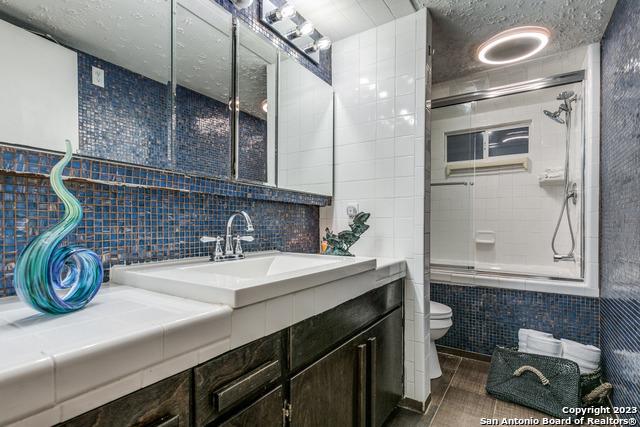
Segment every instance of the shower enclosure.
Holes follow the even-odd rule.
[[[542,79],[538,83],[518,85],[433,101],[432,120],[431,234],[431,267],[442,269],[473,271],[480,274],[528,276],[580,281],[584,276],[584,151],[583,74],[576,73],[568,79]]]

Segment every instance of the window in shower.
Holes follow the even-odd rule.
[[[529,143],[529,126],[527,124],[516,127],[511,126],[490,128],[480,131],[476,130],[472,131],[458,132],[450,133],[446,134],[446,159],[448,163],[463,161],[486,159],[499,156],[525,154],[528,153]]]
[[[583,95],[582,82],[434,108],[432,116],[431,211],[431,264],[436,268],[513,275],[578,280],[583,277],[583,192],[584,138],[582,106]],[[559,93],[575,93],[565,101]],[[486,164],[496,164],[492,169]]]

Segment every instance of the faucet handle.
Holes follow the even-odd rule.
[[[223,240],[220,236],[212,237],[206,236],[204,236],[200,238],[200,242],[205,243],[219,242]]]
[[[243,250],[241,246],[241,241],[252,242],[255,240],[253,236],[241,236],[237,235],[232,239],[236,242],[235,249],[235,254],[240,256],[243,252]]]
[[[212,259],[215,260],[223,256],[223,251],[221,246],[221,242],[225,239],[219,236],[213,237],[204,236],[199,239],[203,243],[209,243],[214,242],[216,243],[214,252],[212,255]]]

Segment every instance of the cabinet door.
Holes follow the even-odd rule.
[[[283,425],[283,410],[284,404],[282,387],[280,386],[239,413],[221,424],[222,427],[279,427]]]
[[[403,356],[403,347],[402,310],[398,308],[374,325],[298,374],[291,381],[291,425],[295,427],[302,426],[380,426],[395,407],[402,396]]]
[[[403,340],[402,309],[397,309],[388,316],[365,333],[367,337],[368,353],[367,365],[369,374],[369,392],[368,401],[370,405],[368,412],[370,419],[369,425],[376,427],[381,426],[397,405],[403,395]]]
[[[364,426],[366,418],[366,337],[358,336],[332,352],[291,379],[291,425],[308,427],[321,426]]]

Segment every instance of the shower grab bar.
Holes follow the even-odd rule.
[[[513,158],[478,162],[476,161],[467,161],[457,162],[453,164],[446,165],[445,172],[447,176],[458,173],[471,173],[477,171],[495,170],[503,168],[521,168],[525,170],[529,170],[529,161],[528,157],[522,157],[518,158]]]
[[[460,185],[469,186],[473,186],[474,184],[474,182],[445,182],[443,183],[431,183],[430,186],[456,186]]]

